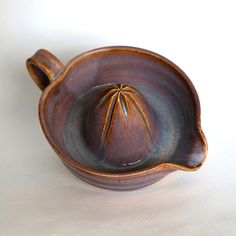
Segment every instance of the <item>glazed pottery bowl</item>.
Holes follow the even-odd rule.
[[[54,56],[49,52],[42,49],[36,52],[32,57],[27,60],[27,68],[32,78],[43,92],[39,104],[39,115],[42,128],[46,137],[53,148],[67,167],[76,175],[88,182],[100,187],[118,190],[126,190],[139,188],[155,182],[175,170],[193,171],[199,169],[206,157],[207,146],[200,122],[200,105],[196,90],[186,74],[169,60],[155,53],[142,49],[130,47],[106,47],[87,52],[73,59],[65,66]]]

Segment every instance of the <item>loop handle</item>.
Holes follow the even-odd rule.
[[[28,59],[27,58],[26,64],[28,71],[34,81],[38,86],[41,90],[43,90],[51,83],[58,73],[62,69],[64,65],[51,53],[48,51],[44,49],[39,49],[33,56]]]

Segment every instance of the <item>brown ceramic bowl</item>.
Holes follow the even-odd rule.
[[[65,66],[54,56],[50,52],[41,49],[27,60],[27,67],[30,75],[43,92],[39,104],[39,115],[42,128],[46,137],[53,148],[67,167],[76,175],[85,181],[100,187],[118,190],[126,190],[140,188],[155,182],[175,170],[193,171],[199,169],[206,158],[207,146],[206,140],[202,131],[200,121],[200,104],[195,88],[185,73],[169,60],[155,53],[142,49],[130,47],[106,47],[87,52],[73,59]]]

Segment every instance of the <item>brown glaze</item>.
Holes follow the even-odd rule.
[[[44,90],[49,84],[53,79],[55,79],[58,73],[63,68],[63,64],[53,55],[48,51],[43,49],[40,49],[30,58],[26,61],[27,68],[32,78],[41,90]]]
[[[53,148],[68,168],[82,179],[97,186],[111,189],[124,190],[139,188],[155,182],[171,172],[177,170],[193,171],[199,169],[206,157],[207,145],[200,123],[200,106],[197,94],[192,84],[184,72],[167,59],[157,54],[141,49],[129,47],[107,47],[85,53],[71,60],[65,67],[50,53],[45,50],[39,50],[34,56],[27,60],[27,67],[32,77],[39,87],[44,90],[40,100],[39,109],[39,116],[44,133]]]
[[[153,117],[148,105],[140,92],[136,89],[125,84],[117,84],[113,85],[107,86],[101,90],[97,95],[97,101],[89,112],[87,117],[85,119],[86,123],[85,136],[89,146],[93,151],[98,159],[104,159],[118,165],[130,165],[133,163],[141,161],[145,157],[147,153],[151,151],[153,147],[152,140],[156,133],[154,127],[155,120]]]

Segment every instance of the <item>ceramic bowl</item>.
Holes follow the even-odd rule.
[[[36,52],[32,57],[27,60],[27,68],[32,78],[43,92],[39,104],[39,116],[42,128],[47,139],[52,147],[67,167],[76,175],[87,182],[100,187],[117,190],[128,190],[143,187],[155,182],[175,170],[194,171],[200,168],[206,157],[207,145],[200,123],[200,106],[197,93],[193,85],[185,73],[171,61],[160,55],[143,49],[128,47],[106,47],[84,53],[74,58],[65,66],[54,56],[49,52],[42,49]]]

